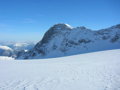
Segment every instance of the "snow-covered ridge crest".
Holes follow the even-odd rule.
[[[20,58],[26,59],[31,58],[51,58],[65,56],[73,55],[78,54],[91,52],[98,51],[113,49],[117,49],[120,48],[120,31],[119,24],[111,27],[109,28],[104,29],[96,31],[94,31],[83,26],[82,27],[70,28],[72,27],[66,24],[55,24],[47,31],[41,41],[40,41],[36,44],[34,48],[26,53],[24,53],[20,56],[17,57]]]
[[[67,24],[64,24],[67,26],[72,29],[73,27],[71,25]]]
[[[58,30],[64,30],[73,29],[73,27],[68,24],[60,23],[54,25],[49,29]]]

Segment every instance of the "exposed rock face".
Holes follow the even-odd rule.
[[[47,31],[44,36],[42,40],[36,44],[34,48],[31,50],[25,53],[24,53],[20,56],[18,58],[26,59],[31,58],[49,58],[65,56],[78,54],[83,53],[91,52],[96,51],[111,49],[115,49],[120,48],[120,24],[115,26],[113,26],[109,28],[96,31],[91,31],[93,30],[88,29],[85,27],[80,27],[74,28],[67,24],[56,24]]]

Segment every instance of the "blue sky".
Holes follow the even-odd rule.
[[[0,0],[0,41],[39,41],[47,30],[53,25],[57,23],[67,23],[73,26],[73,27],[80,26],[85,26],[92,29],[96,30],[108,27],[120,23],[120,0]]]

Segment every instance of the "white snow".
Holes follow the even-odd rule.
[[[9,47],[7,46],[0,46],[0,49],[9,50],[13,50]]]
[[[5,56],[0,56],[0,60],[14,60],[14,58]]]
[[[0,60],[0,90],[120,90],[120,49],[115,49],[117,50],[112,50],[97,52],[85,54],[77,55],[66,57],[50,59],[29,60]]]
[[[9,48],[11,47],[5,46],[0,46],[0,56],[12,56],[14,53],[13,49]]]
[[[64,24],[67,26],[72,29],[74,28],[70,25],[68,24]]]

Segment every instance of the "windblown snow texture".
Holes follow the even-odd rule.
[[[49,59],[34,59],[37,61],[31,60],[0,60],[0,90],[120,90],[120,49],[116,50],[113,50],[97,52],[93,53],[83,54],[72,56],[59,58]]]

